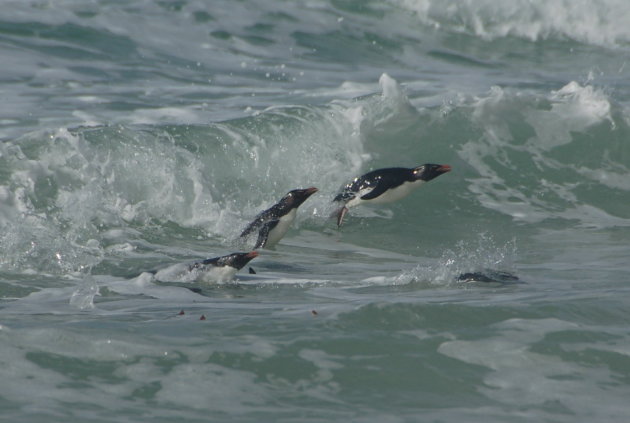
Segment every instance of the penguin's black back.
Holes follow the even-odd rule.
[[[259,230],[264,227],[270,225],[270,229],[277,224],[281,216],[282,216],[291,210],[284,204],[279,203],[266,210],[258,214],[252,222],[244,229],[240,235],[240,237],[244,237],[248,236],[253,232]],[[258,244],[256,248],[259,248]]]
[[[345,186],[340,194],[335,197],[334,201],[344,201],[352,199],[359,192],[364,189],[373,188],[373,191],[366,195],[369,197],[371,193],[376,192],[382,193],[387,190],[401,185],[406,182],[410,182],[415,180],[413,173],[413,169],[405,168],[385,168],[374,170],[356,178]],[[379,189],[374,189],[379,186]]]
[[[251,223],[241,233],[240,237],[246,237],[253,232],[259,230],[265,231],[265,233],[261,233],[255,248],[264,246],[268,232],[276,226],[281,218],[300,206],[304,201],[317,191],[317,188],[313,187],[305,189],[296,189],[289,192],[278,202],[271,207],[259,213]]]

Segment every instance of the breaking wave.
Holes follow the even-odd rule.
[[[512,36],[535,41],[555,38],[560,39],[568,39],[589,44],[608,46],[628,46],[630,42],[630,29],[627,24],[630,19],[630,10],[624,0],[573,1],[569,0],[533,1],[524,0],[504,2],[485,0],[472,2],[457,0],[440,1],[430,0],[399,0],[398,4],[414,12],[420,21],[431,26],[474,35],[486,39],[493,39]]]

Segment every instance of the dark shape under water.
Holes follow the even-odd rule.
[[[523,282],[514,274],[509,272],[489,269],[485,269],[481,271],[469,272],[462,273],[457,277],[457,281],[468,282],[477,282],[500,283],[506,284],[507,283],[518,283]]]

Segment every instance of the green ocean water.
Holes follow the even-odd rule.
[[[287,2],[61,0],[8,2],[0,15],[0,93],[0,310],[0,416],[12,422],[272,421],[449,422],[626,422],[630,415],[626,405],[630,389],[629,273],[630,171],[628,57],[630,8],[621,1],[574,2],[350,1]],[[311,186],[320,190],[300,207],[294,226],[275,249],[265,250],[229,284],[166,283],[155,280],[148,271],[251,248],[237,237],[252,218],[294,188]],[[454,168],[395,204],[353,208],[340,229],[331,218],[333,196],[351,179],[372,169],[443,162]],[[466,274],[511,276],[491,282],[460,280]]]

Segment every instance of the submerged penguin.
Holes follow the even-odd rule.
[[[296,216],[297,208],[307,199],[319,189],[313,187],[305,189],[299,189],[293,190],[288,193],[276,204],[270,208],[260,213],[245,229],[241,234],[239,238],[246,238],[256,231],[258,235],[254,250],[263,247],[268,248],[274,246],[285,235]]]
[[[215,282],[222,283],[232,281],[237,271],[242,268],[253,259],[259,255],[255,250],[247,253],[241,252],[234,253],[223,256],[211,258],[190,264],[177,264],[155,272],[155,278],[160,281],[168,281],[189,282],[198,281],[210,283]]]
[[[407,196],[411,191],[425,183],[451,170],[450,165],[430,164],[424,164],[415,168],[387,168],[375,170],[356,178],[345,186],[333,201],[343,205],[335,212],[338,226],[340,227],[349,208],[366,203],[379,204],[397,201]]]
[[[489,269],[485,269],[481,271],[466,272],[459,274],[456,281],[467,282],[479,282],[509,284],[522,283],[519,277],[512,273],[507,271]]]

